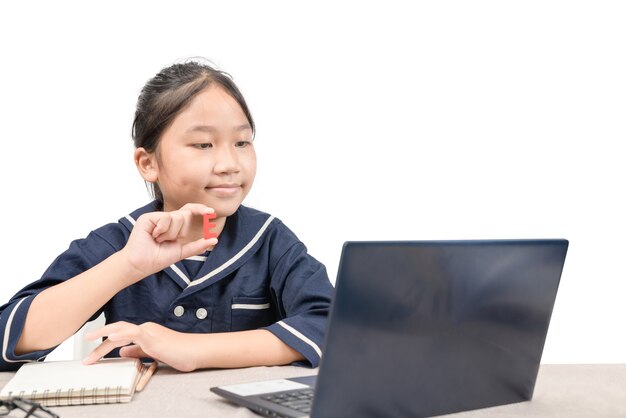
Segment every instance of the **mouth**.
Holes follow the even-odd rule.
[[[238,184],[221,184],[217,185],[210,186],[205,188],[205,190],[214,193],[218,195],[232,195],[236,194],[241,190],[242,186]]]

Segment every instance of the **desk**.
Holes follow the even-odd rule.
[[[186,418],[203,417],[259,417],[247,409],[235,406],[210,392],[209,388],[213,386],[314,374],[318,371],[290,366],[279,367],[260,367],[230,370],[205,370],[188,373],[180,373],[166,367],[161,367],[142,392],[136,394],[130,403],[124,404],[61,407],[51,408],[63,418],[82,417],[182,417]],[[486,417],[626,417],[626,364],[613,365],[542,365],[538,376],[533,401],[447,415],[451,418]],[[0,388],[12,377],[13,373],[4,372],[0,374]],[[20,416],[14,413],[8,416]]]

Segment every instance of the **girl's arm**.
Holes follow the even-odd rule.
[[[85,364],[92,364],[117,347],[122,347],[119,354],[124,357],[151,358],[165,363],[181,371],[190,371],[202,368],[235,368],[256,366],[282,365],[305,359],[302,355],[290,347],[272,333],[264,329],[224,333],[202,334],[177,332],[155,323],[146,323],[138,325],[118,321],[86,335],[91,340],[107,337],[84,361]]]
[[[129,282],[139,280],[138,273],[131,268],[121,252],[117,252],[96,266],[73,278],[49,288],[43,291],[36,296],[29,308],[21,335],[15,350],[17,355],[50,348],[56,346],[75,333],[86,321],[118,292],[128,286]]]
[[[198,204],[187,204],[177,211],[167,212],[155,212],[142,215],[137,221],[124,248],[90,269],[66,281],[51,287],[38,294],[30,305],[20,337],[15,350],[16,355],[54,347],[75,333],[85,322],[117,293],[126,287],[184,258],[204,252],[218,242],[215,238],[207,240],[202,239],[186,243],[185,238],[189,232],[193,216],[213,212],[211,208]]]

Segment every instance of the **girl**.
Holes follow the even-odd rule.
[[[113,223],[94,230],[86,238],[75,241],[51,265],[41,279],[22,289],[0,309],[0,340],[2,347],[0,370],[15,370],[25,362],[40,360],[85,323],[105,312],[107,325],[87,335],[88,339],[106,338],[83,362],[90,364],[104,356],[151,357],[182,371],[213,367],[225,368],[294,363],[317,367],[321,354],[320,348],[333,289],[323,265],[308,254],[305,246],[275,217],[241,205],[255,178],[254,123],[244,99],[228,75],[203,63],[189,62],[165,68],[146,84],[139,95],[133,128],[134,160],[141,175],[152,187],[156,200]],[[203,239],[202,215],[215,212],[218,238]]]

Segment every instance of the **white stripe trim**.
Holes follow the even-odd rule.
[[[175,264],[173,264],[169,266],[173,271],[189,285],[191,281],[190,280]]]
[[[245,247],[234,256],[226,262],[203,277],[193,281],[188,286],[194,286],[200,284],[223,271],[243,256],[260,238],[269,225],[275,217],[274,216],[270,216],[254,237],[252,239]]]
[[[125,217],[133,226],[135,225],[135,221],[130,215],[126,215]]]
[[[282,321],[277,322],[277,324],[281,326],[298,338],[313,348],[320,358],[322,357],[322,353],[318,345],[300,332]]]
[[[201,256],[197,255],[198,256],[193,256],[185,258],[185,260],[199,261],[204,262],[209,258],[205,256]]]
[[[241,309],[256,310],[269,309],[270,307],[270,303],[267,303],[263,304],[232,304],[231,309]]]
[[[5,362],[14,363],[27,362],[31,362],[34,360],[12,360],[8,359],[7,354],[8,345],[9,341],[9,335],[11,326],[15,313],[19,307],[27,298],[25,297],[18,302],[15,306],[11,312],[7,321],[7,324],[5,328],[4,336],[2,348],[2,356]]]

